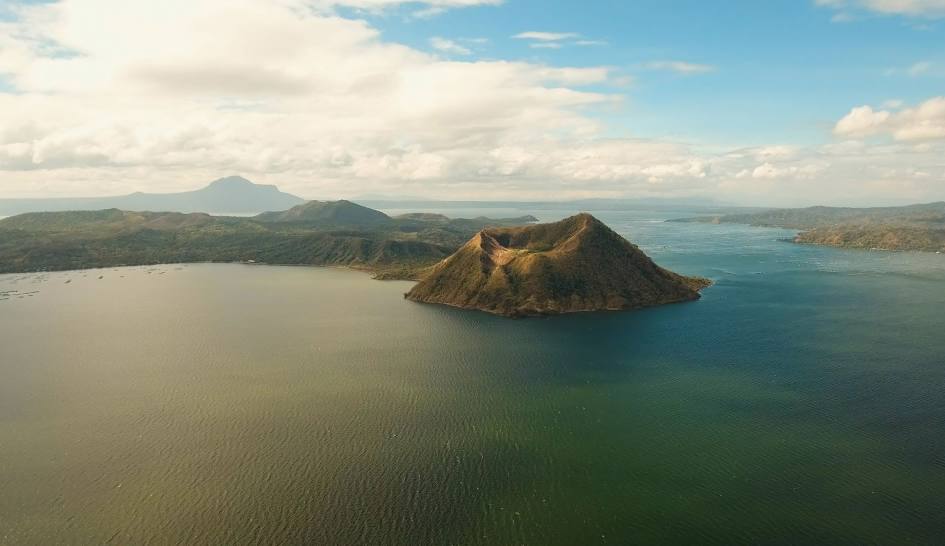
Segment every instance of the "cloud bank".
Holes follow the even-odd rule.
[[[897,110],[855,109],[835,125],[836,142],[813,148],[766,146],[731,149],[615,133],[606,123],[609,114],[625,107],[625,90],[613,68],[552,66],[531,62],[474,59],[458,39],[430,37],[437,55],[385,41],[368,22],[343,15],[340,7],[375,10],[418,5],[390,0],[164,0],[63,0],[53,3],[16,5],[12,20],[0,22],[0,76],[8,88],[0,93],[0,197],[105,194],[189,189],[225,174],[241,174],[311,198],[334,198],[369,193],[399,193],[443,198],[508,199],[649,196],[711,196],[734,202],[771,203],[877,201],[887,199],[920,200],[940,195],[943,188],[941,99]],[[490,0],[434,0],[420,3],[423,8],[449,9],[498,3]],[[538,35],[537,30],[522,38],[547,44],[575,38],[571,35]],[[663,68],[692,72],[706,72],[704,66],[679,64]]]

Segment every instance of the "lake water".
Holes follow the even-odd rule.
[[[403,300],[410,283],[373,281],[365,274],[333,269],[228,265],[166,266],[0,276],[0,544],[534,544],[811,544],[936,543],[945,533],[945,255],[855,252],[778,242],[791,232],[746,227],[662,223],[672,213],[600,212],[599,217],[639,244],[663,266],[716,280],[701,301],[627,313],[594,313],[535,320],[513,320]],[[569,211],[523,211],[554,220]]]

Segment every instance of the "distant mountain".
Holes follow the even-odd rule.
[[[29,212],[118,209],[129,211],[192,212],[201,212],[213,214],[250,214],[270,210],[284,210],[304,202],[301,198],[279,191],[276,186],[255,184],[238,175],[219,179],[199,190],[176,193],[137,193],[121,196],[94,198],[16,199],[0,200],[0,215],[11,215]]]
[[[337,201],[310,201],[280,212],[268,212],[257,215],[256,219],[263,222],[300,222],[339,226],[367,226],[380,224],[392,220],[389,216],[379,211],[345,200]]]
[[[629,309],[699,299],[699,290],[709,284],[708,280],[685,277],[659,267],[639,249],[586,212],[555,223],[509,228],[488,228],[479,232],[454,254],[436,265],[405,297],[412,300],[480,310],[507,316],[526,316],[584,311]]]
[[[796,209],[774,209],[756,213],[704,216],[672,220],[676,222],[722,223],[734,223],[802,230],[793,240],[798,243],[815,244],[860,249],[905,250],[945,252],[945,202],[892,207],[855,208],[827,207],[820,206]]]

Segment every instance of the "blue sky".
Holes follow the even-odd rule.
[[[0,197],[92,195],[191,189],[222,176],[237,174],[310,198],[325,199],[371,194],[404,195],[446,199],[627,198],[709,198],[750,205],[866,205],[945,200],[945,0],[721,0],[715,1],[349,0],[0,0]]]
[[[387,39],[436,52],[429,43],[432,37],[448,38],[473,51],[471,55],[446,55],[458,59],[507,59],[567,66],[608,66],[632,78],[632,85],[615,91],[627,94],[626,111],[600,113],[618,130],[641,136],[694,139],[718,145],[760,145],[773,141],[802,145],[828,140],[832,125],[855,104],[880,104],[890,99],[913,103],[945,92],[945,36],[942,22],[934,18],[879,14],[857,9],[844,11],[802,0],[727,0],[723,2],[646,0],[603,2],[579,2],[548,0],[510,0],[500,5],[450,10],[433,17],[411,17],[415,6],[369,18]],[[527,30],[578,34],[580,38],[562,41],[561,49],[533,49],[533,41],[511,38]],[[686,75],[647,68],[651,63],[670,60],[712,66],[712,72]],[[599,45],[569,45],[581,40],[603,42]],[[909,74],[920,63],[929,63],[928,68]],[[468,41],[486,38],[487,44]]]

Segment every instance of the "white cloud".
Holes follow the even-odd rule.
[[[514,39],[529,40],[529,48],[538,49],[561,49],[566,46],[577,46],[582,47],[607,45],[607,42],[599,40],[579,39],[581,35],[576,33],[566,32],[548,32],[531,31],[519,33],[511,37]]]
[[[886,15],[897,15],[935,18],[945,16],[945,0],[814,0],[817,5],[843,10],[855,8]]]
[[[437,50],[446,53],[461,55],[469,55],[473,53],[470,49],[459,44],[454,41],[440,37],[434,37],[430,39],[430,41],[432,47]]]
[[[862,106],[854,108],[834,125],[834,133],[839,136],[850,138],[860,138],[878,135],[888,136],[897,141],[916,141],[945,139],[945,97],[934,97],[915,107],[902,109],[898,111],[882,110],[875,111],[871,106]]]
[[[564,32],[551,32],[527,31],[515,35],[511,37],[515,39],[533,40],[547,42],[553,42],[581,37],[578,33]]]
[[[380,11],[388,8],[411,4],[419,4],[425,8],[418,13],[438,13],[445,9],[469,7],[487,5],[501,5],[504,0],[312,0],[311,2],[307,2],[308,6],[318,9],[326,10],[338,7],[354,8],[369,11]],[[279,2],[284,0],[275,0]]]
[[[795,157],[798,155],[799,151],[798,147],[787,145],[772,145],[752,149],[751,152],[755,157],[762,160],[779,159],[787,159]]]
[[[926,74],[930,71],[933,66],[931,62],[927,61],[922,61],[914,64],[908,68],[907,73],[911,76],[918,76]]]
[[[838,12],[831,17],[831,22],[838,23],[848,23],[852,22],[856,20],[855,16],[848,12]]]
[[[800,166],[794,165],[778,166],[769,162],[765,162],[751,171],[751,177],[757,179],[779,179],[791,177],[794,178],[809,178],[821,172],[825,167],[821,165],[812,164],[808,164]],[[748,171],[743,171],[738,174],[741,175]]]
[[[915,62],[907,66],[901,67],[891,67],[886,69],[882,74],[888,77],[900,77],[907,76],[912,78],[923,77],[940,77],[945,76],[945,69],[942,64],[931,61],[924,60]]]
[[[681,61],[672,61],[665,60],[661,61],[656,61],[645,64],[645,68],[652,70],[663,70],[685,75],[709,73],[714,71],[715,67],[710,65],[693,63]]]
[[[840,136],[859,137],[869,136],[875,134],[881,130],[888,120],[891,114],[887,111],[874,111],[872,107],[868,106],[861,106],[852,109],[847,115],[837,122],[834,128],[834,133]]]

